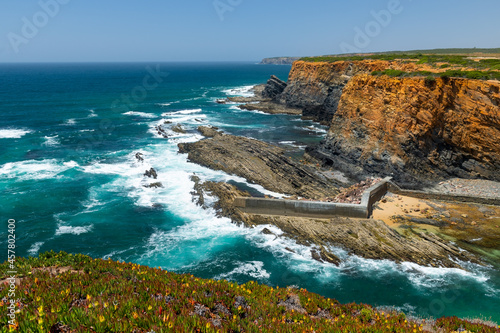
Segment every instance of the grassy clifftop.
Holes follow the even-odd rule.
[[[179,275],[159,269],[132,264],[92,258],[84,255],[48,252],[37,258],[19,258],[16,264],[19,279],[15,299],[17,326],[9,328],[8,318],[5,314],[0,319],[0,331],[5,332],[11,331],[28,332],[241,332],[417,332],[421,331],[452,332],[461,327],[472,332],[500,332],[500,329],[482,324],[460,320],[454,317],[425,322],[412,320],[401,313],[385,313],[367,305],[351,304],[343,305],[334,300],[325,298],[302,289],[274,288],[252,282],[240,285],[223,280],[219,281],[200,279],[190,275]],[[8,270],[8,262],[0,265],[0,274],[3,280],[0,286],[0,307],[3,314],[9,312],[9,281],[5,280]]]

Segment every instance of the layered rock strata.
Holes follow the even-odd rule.
[[[444,78],[428,79],[420,77],[402,78],[393,78],[386,76],[357,75],[348,82],[344,89],[336,112],[333,117],[328,135],[318,147],[308,149],[308,153],[323,160],[326,164],[355,176],[363,177],[367,174],[375,174],[381,176],[391,176],[401,184],[409,186],[428,181],[452,177],[469,178],[482,178],[500,181],[500,83],[495,81],[485,81],[456,78]]]
[[[338,183],[324,176],[311,167],[302,164],[287,156],[284,149],[277,146],[253,139],[229,135],[215,135],[214,137],[193,143],[179,143],[179,152],[188,154],[188,159],[192,162],[217,170],[221,170],[230,174],[234,174],[261,185],[268,190],[279,193],[313,199],[334,196],[338,191]]]

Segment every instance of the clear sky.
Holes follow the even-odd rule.
[[[106,61],[257,61],[264,57],[320,55],[342,53],[351,49],[363,52],[458,47],[500,47],[500,0],[494,0],[285,0],[45,0],[0,0],[0,62],[63,62]]]

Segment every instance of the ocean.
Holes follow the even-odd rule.
[[[4,221],[0,234],[1,261],[7,259],[7,219],[16,219],[17,256],[35,256],[44,251],[63,251],[141,264],[205,278],[225,279],[241,283],[251,280],[273,286],[297,286],[343,302],[367,303],[376,306],[392,306],[409,314],[435,318],[445,315],[488,318],[500,322],[500,274],[497,268],[465,263],[466,270],[422,267],[411,263],[398,264],[385,260],[368,260],[349,255],[343,249],[331,248],[344,262],[338,267],[312,259],[309,247],[297,244],[292,240],[261,233],[265,227],[279,235],[282,231],[272,226],[250,228],[234,225],[228,218],[218,218],[212,209],[205,210],[193,203],[191,175],[195,174],[203,180],[228,181],[264,195],[272,193],[239,177],[212,170],[189,162],[186,155],[178,154],[177,143],[193,142],[203,138],[195,129],[201,125],[213,125],[230,134],[246,136],[280,145],[299,155],[307,144],[319,142],[328,128],[292,115],[273,115],[237,109],[236,104],[217,104],[216,99],[232,96],[249,96],[253,85],[263,83],[273,74],[286,81],[290,67],[247,63],[124,63],[117,64],[0,64],[0,215]],[[144,188],[151,180],[142,174],[152,167],[156,169],[163,188]],[[154,127],[163,123],[170,137],[165,138],[158,134]],[[187,133],[171,132],[170,126],[180,123]],[[141,152],[144,161],[138,161],[134,155]]]

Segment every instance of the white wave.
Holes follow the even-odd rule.
[[[456,268],[445,268],[421,266],[415,263],[407,262],[403,262],[400,266],[402,271],[406,274],[409,279],[414,285],[422,287],[431,288],[452,283],[457,279],[473,279],[480,283],[486,282],[490,278],[483,274],[485,273],[469,271]]]
[[[91,109],[89,110],[90,114],[89,113],[88,118],[98,117],[98,116],[95,112],[95,110]]]
[[[313,132],[320,133],[325,134],[323,133],[328,133],[328,130],[321,128],[316,127],[314,126],[298,127],[296,126],[295,128],[303,130],[311,131]]]
[[[226,95],[235,96],[250,97],[254,96],[254,94],[252,90],[254,86],[255,85],[247,85],[249,86],[244,86],[233,88],[223,90],[222,92],[226,94]]]
[[[273,114],[266,112],[258,110],[249,110],[237,108],[240,112],[245,112],[257,114],[263,115],[272,116]]]
[[[280,141],[279,144],[287,145],[290,146],[298,148],[304,148],[308,146],[306,145],[302,145],[298,144],[294,141]]]
[[[47,136],[44,136],[45,142],[44,140],[43,145],[48,146],[56,146],[60,144],[59,140],[57,139],[58,137],[58,135],[56,135],[51,137]]]
[[[0,139],[16,138],[20,138],[25,135],[32,132],[33,131],[22,129],[0,129]]]
[[[239,266],[234,269],[230,272],[221,274],[215,277],[215,279],[226,279],[230,278],[235,275],[246,275],[251,277],[255,279],[269,279],[270,275],[264,268],[264,263],[261,261],[249,261],[247,262],[235,262]]]
[[[34,256],[37,255],[41,247],[44,243],[45,242],[37,242],[33,244],[32,245],[29,250],[28,248],[28,253],[30,256]]]
[[[133,111],[130,111],[123,113],[124,115],[137,116],[145,118],[157,118],[157,115],[149,113],[143,112]]]
[[[78,235],[90,232],[93,228],[93,225],[86,226],[82,227],[77,227],[62,225],[60,225],[56,231],[55,235],[57,236],[61,235],[68,234]]]
[[[176,104],[181,102],[181,100],[177,100],[175,101],[160,103],[156,103],[155,105],[162,107],[166,107],[172,105],[172,104]]]
[[[49,160],[40,160],[42,161],[32,160],[6,163],[0,167],[0,179],[3,178],[12,179],[16,178],[20,180],[36,180],[54,178],[59,178],[59,174],[73,168],[79,167],[78,163],[73,161],[61,163],[57,160],[51,159]]]
[[[176,117],[176,115],[173,115],[173,118],[167,118],[163,120],[166,121],[181,123],[186,122],[197,124],[201,122],[197,120],[201,120],[207,118],[207,116],[203,114],[196,114],[194,115],[188,115],[180,117]]]
[[[76,119],[69,119],[65,121],[64,125],[71,126],[75,125],[77,123]]]
[[[89,195],[87,200],[83,202],[82,201],[82,206],[85,207],[84,213],[86,213],[93,212],[95,207],[99,207],[105,205],[106,203],[99,199],[99,194],[100,192],[98,188],[94,187],[92,187],[89,191]]]
[[[189,109],[176,111],[166,112],[162,114],[163,117],[180,114],[182,115],[198,113],[202,111],[202,109],[198,109],[200,108],[196,109]]]

